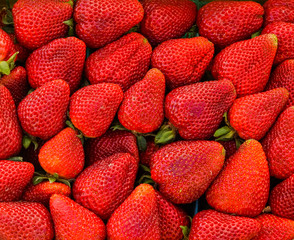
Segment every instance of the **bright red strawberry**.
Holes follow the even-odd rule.
[[[14,44],[14,48],[15,52],[18,52],[17,57],[17,61],[24,62],[25,62],[27,58],[28,58],[31,53],[31,51],[20,44],[18,43],[16,38],[15,33],[9,33],[9,35]]]
[[[293,106],[286,109],[279,117],[262,142],[262,144],[268,159],[271,176],[281,179],[285,179],[291,176],[294,172],[294,158],[293,154],[294,148],[294,106]]]
[[[126,128],[133,131],[141,133],[149,133],[154,131],[158,129],[161,125],[164,119],[164,108],[165,86],[165,78],[161,71],[157,69],[152,69],[147,72],[145,77],[140,81],[131,86],[124,94],[124,98],[120,106],[118,113],[118,118],[121,124]]]
[[[119,106],[123,99],[123,93],[121,88],[117,84],[107,83],[101,83],[87,86],[80,89],[72,95],[70,102],[70,107],[69,112],[70,118],[75,127],[79,129],[86,137],[94,138],[99,137],[105,133],[109,127],[117,111]]]
[[[65,81],[61,80],[56,80],[47,83],[30,94],[24,98],[21,102],[18,107],[18,116],[21,123],[22,127],[25,131],[33,136],[38,137],[42,139],[48,139],[54,136],[64,128],[65,124],[66,116],[66,112],[68,108],[70,97],[70,90],[69,86]]]
[[[147,146],[145,151],[140,151],[139,155],[140,163],[144,165],[149,167],[150,165],[153,154],[159,149],[159,146],[155,144],[154,139],[154,137],[148,137],[146,138],[147,144]]]
[[[197,8],[195,3],[189,0],[144,0],[140,3],[142,3],[144,10],[144,17],[140,25],[141,30],[142,34],[148,38],[152,45],[156,45],[167,40],[175,38],[179,38],[185,34],[192,26],[195,22],[197,14]]]
[[[146,38],[138,33],[131,33],[114,42],[109,44],[103,48],[99,49],[90,55],[85,64],[85,73],[91,84],[95,84],[105,82],[118,84],[125,92],[131,85],[143,78],[147,72],[150,64],[152,49]]]
[[[65,37],[68,31],[68,26],[62,22],[69,20],[72,16],[73,9],[72,5],[72,1],[68,0],[18,0],[14,5],[12,10],[15,32],[18,42],[23,46],[29,49],[36,49],[48,43],[54,39],[62,37]]]
[[[5,240],[52,240],[54,236],[54,232],[53,225],[50,213],[43,205],[39,203],[25,202],[0,202],[0,239]]]
[[[258,3],[251,1],[244,1],[240,2],[236,1],[213,1],[200,8],[199,13],[197,19],[197,25],[199,28],[199,32],[200,36],[206,37],[219,48],[223,48],[241,40],[250,38],[251,34],[255,33],[262,27],[264,10],[262,6]]]
[[[257,220],[245,217],[234,216],[227,214],[222,213],[212,210],[205,210],[196,214],[193,218],[192,225],[189,237],[189,240],[208,239],[218,239],[241,240],[250,240],[257,235],[261,228],[261,224]]]
[[[134,184],[136,177],[138,166],[137,160],[128,153],[118,153],[106,158],[100,160],[84,170],[77,178],[73,187],[73,195],[76,202],[89,209],[103,219],[108,219],[114,211],[131,193],[134,188]]]
[[[221,143],[226,151],[226,159],[227,159],[234,154],[235,154],[235,153],[237,150],[236,142],[235,140],[231,140],[229,141],[219,141],[219,143]]]
[[[81,39],[91,48],[100,48],[116,40],[142,20],[144,13],[143,7],[138,0],[123,0],[125,1],[117,0],[102,0],[98,1],[94,0],[78,0],[75,5],[74,14],[74,19],[76,23],[76,27],[75,28],[77,36]]]
[[[253,39],[237,42],[225,48],[215,57],[212,68],[212,74],[215,79],[227,79],[233,82],[237,92],[238,97],[261,92],[265,87],[270,75],[271,70],[277,49],[277,37],[273,34],[266,34],[253,38]]]
[[[177,87],[194,83],[200,81],[200,80],[209,64],[212,59],[214,52],[214,48],[213,44],[206,39],[202,37],[197,37],[193,38],[179,39],[174,39],[164,42],[154,49],[152,54],[151,63],[153,68],[157,68],[164,74],[166,78],[166,82],[167,86],[171,89],[177,88]]]
[[[93,240],[104,240],[106,237],[106,229],[103,221],[92,212],[78,204],[69,198],[63,195],[55,194],[50,198],[50,211],[54,222],[55,234],[55,240],[78,240],[82,239]]]
[[[52,174],[56,173],[62,178],[69,179],[74,178],[83,170],[84,164],[84,152],[81,140],[77,135],[76,131],[70,128],[66,128],[60,132],[44,144],[40,150],[39,155],[39,161],[41,166],[47,173]]]
[[[30,84],[33,88],[37,88],[52,80],[61,79],[67,82],[69,85],[72,93],[77,89],[80,84],[86,53],[86,47],[85,43],[78,39],[74,37],[65,38],[57,39],[34,51],[29,57],[26,62],[26,68],[28,76],[28,80]]]
[[[13,99],[8,89],[4,85],[0,84],[0,159],[5,159],[17,154],[18,154],[21,149],[22,143],[22,132],[20,126],[18,122],[15,104]]]
[[[5,31],[0,28],[0,61],[7,60],[10,54],[14,44],[13,43],[9,36]]]
[[[209,141],[179,141],[166,145],[161,148],[154,154],[153,153],[151,168],[151,177],[159,186],[159,191],[170,201],[177,204],[190,203],[198,199],[206,190],[210,184],[217,175],[223,166],[225,158],[225,150],[220,143]]]
[[[207,190],[206,195],[206,200],[212,207],[221,212],[232,213],[243,216],[254,217],[261,213],[267,202],[269,194],[269,186],[270,180],[268,164],[265,154],[260,143],[255,140],[246,140],[240,147],[235,154],[226,161],[223,169]]]

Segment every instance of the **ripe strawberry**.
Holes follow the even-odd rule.
[[[7,60],[9,57],[14,46],[12,45],[14,45],[8,34],[5,31],[0,28],[0,61]]]
[[[77,89],[80,83],[85,59],[86,51],[86,47],[85,43],[78,39],[74,37],[65,38],[57,39],[34,51],[29,57],[26,62],[26,68],[28,76],[28,80],[30,84],[33,88],[37,88],[52,80],[61,79],[67,82],[69,85],[72,93]]]
[[[66,116],[66,112],[69,104],[70,96],[70,92],[69,85],[65,81],[61,80],[55,80],[45,84],[41,87],[37,89],[22,100],[18,107],[18,116],[21,123],[22,127],[25,131],[33,136],[41,138],[45,140],[50,138],[54,136],[64,128],[65,124]]]
[[[128,153],[118,153],[106,158],[100,160],[84,170],[78,177],[75,182],[73,188],[73,195],[76,202],[89,209],[103,219],[108,219],[116,208],[118,208],[123,201],[130,195],[134,187],[138,165],[137,161],[133,156]]]
[[[31,53],[31,50],[30,50],[26,48],[20,44],[18,43],[16,38],[15,33],[9,33],[9,37],[10,37],[14,44],[14,51],[16,52],[20,52],[17,55],[17,61],[24,62],[25,62],[27,58],[28,58]]]
[[[261,213],[265,206],[269,195],[269,187],[270,179],[268,165],[265,154],[260,143],[257,141],[252,139],[244,142],[233,156],[232,156],[226,161],[223,169],[207,190],[206,197],[207,202],[214,208],[219,211],[226,213],[232,213],[243,216],[254,217]]]
[[[103,48],[99,49],[90,55],[85,64],[85,73],[91,84],[95,84],[105,82],[118,84],[125,92],[131,85],[143,78],[147,72],[150,64],[152,49],[146,38],[140,34],[133,32],[108,45]]]
[[[192,225],[189,237],[189,240],[208,239],[224,239],[237,240],[241,239],[245,240],[249,240],[253,238],[257,235],[261,228],[261,224],[257,220],[244,217],[233,216],[228,214],[221,213],[213,210],[205,210],[196,214],[193,218]]]
[[[19,153],[22,145],[22,132],[20,126],[18,122],[16,111],[15,104],[11,95],[8,89],[4,85],[0,84],[0,159],[5,159],[10,157]]]
[[[203,75],[213,56],[214,52],[214,48],[213,44],[206,39],[202,37],[194,37],[196,38],[177,39],[169,40],[161,44],[156,48],[154,50],[152,54],[151,63],[153,68],[157,68],[165,75],[168,88],[172,89],[176,88],[180,86],[191,84],[199,81]]]
[[[116,40],[142,20],[144,13],[143,7],[138,0],[111,0],[113,1],[103,0],[98,1],[92,0],[78,0],[75,5],[74,14],[74,19],[76,23],[76,27],[75,28],[77,36],[81,39],[91,48],[100,48]]]
[[[55,233],[55,240],[77,240],[81,239],[94,240],[104,240],[106,237],[106,230],[103,221],[92,212],[78,204],[69,198],[63,195],[55,194],[50,198],[50,209],[54,223]]]
[[[73,10],[72,5],[72,1],[68,0],[18,0],[14,5],[12,11],[16,37],[19,43],[23,46],[29,49],[36,49],[48,43],[54,39],[62,37],[66,37],[65,36],[68,30],[68,26],[62,22],[70,19],[72,15]]]
[[[210,184],[220,171],[223,165],[225,157],[225,150],[220,143],[209,141],[179,141],[164,146],[157,151],[153,156],[151,162],[151,177],[159,186],[159,191],[170,201],[177,204],[190,203],[198,199],[206,190]]]
[[[44,144],[40,150],[39,155],[39,161],[41,166],[47,173],[51,174],[58,173],[59,177],[67,179],[74,178],[83,170],[84,164],[84,152],[82,144],[80,139],[77,135],[76,131],[70,128],[66,128],[60,132]]]
[[[212,68],[212,74],[215,79],[222,79],[224,78],[232,81],[236,89],[238,97],[239,97],[260,92],[264,89],[269,78],[272,66],[277,49],[277,37],[273,34],[265,34],[267,35],[262,35],[249,40],[240,41],[233,44],[224,49],[215,57]]]
[[[99,137],[105,133],[109,127],[117,111],[119,106],[123,99],[123,93],[121,88],[117,84],[107,83],[101,83],[87,86],[80,89],[72,95],[70,102],[69,114],[72,122],[86,137],[94,138]]]
[[[140,151],[139,155],[140,163],[146,166],[151,166],[151,160],[153,155],[159,148],[159,146],[155,144],[154,139],[154,137],[148,137],[146,138],[147,146],[145,151]]]
[[[238,1],[213,1],[200,8],[199,13],[197,19],[197,25],[199,28],[199,34],[204,37],[208,39],[213,43],[219,48],[223,48],[232,44],[233,43],[250,38],[251,34],[255,33],[262,27],[264,10],[262,6],[258,3],[250,1],[236,2]]]
[[[147,37],[153,46],[173,38],[179,38],[185,34],[192,26],[195,22],[197,14],[197,8],[195,3],[189,0],[144,0],[140,3],[142,3],[144,10],[144,17],[140,25],[142,34]]]
[[[52,220],[49,212],[43,205],[39,203],[27,202],[0,202],[0,239],[7,240],[13,239],[14,240],[52,240],[54,236],[54,232]]]

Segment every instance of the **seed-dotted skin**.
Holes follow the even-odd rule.
[[[215,57],[212,68],[212,74],[215,79],[227,79],[233,82],[236,89],[238,97],[239,97],[260,92],[264,89],[269,79],[273,63],[277,49],[277,37],[273,34],[265,34],[249,40],[240,41],[232,44],[224,49]]]
[[[33,136],[38,137],[45,140],[50,138],[54,136],[58,133],[64,128],[65,124],[66,116],[66,112],[68,108],[70,97],[70,92],[69,85],[65,81],[61,80],[56,80],[47,83],[30,94],[25,97],[21,102],[18,107],[18,116],[22,127],[25,131]]]
[[[274,22],[281,21],[286,22],[290,22],[294,23],[294,1],[292,0],[267,0],[263,6],[265,11],[264,27],[265,25],[266,27],[269,23]]]
[[[270,180],[268,164],[265,154],[260,143],[255,140],[246,140],[240,147],[235,154],[226,161],[223,169],[207,190],[206,195],[206,199],[209,205],[210,205],[218,211],[228,213],[236,214],[242,216],[254,217],[261,213],[267,202],[269,194],[269,186]]]
[[[14,45],[12,41],[9,36],[4,30],[0,29],[0,61],[7,60],[7,57],[9,57],[9,54],[12,49],[13,49],[13,45]]]
[[[209,141],[179,141],[167,145],[159,149],[152,157],[151,172],[151,177],[159,186],[159,190],[167,199],[176,204],[183,204],[190,203],[198,199],[206,190],[210,184],[217,175],[223,166],[225,155],[225,150],[220,143]]]
[[[147,39],[142,35],[138,33],[131,33],[114,42],[109,44],[103,48],[99,49],[90,55],[85,64],[85,73],[91,84],[95,84],[105,82],[118,84],[125,92],[131,85],[143,78],[147,72],[149,67],[152,50],[152,48]]]
[[[37,88],[52,80],[61,79],[67,82],[69,85],[72,93],[77,89],[80,84],[83,69],[86,53],[86,47],[85,43],[78,39],[74,37],[69,37],[67,38],[62,38],[54,40],[46,45],[34,51],[29,57],[26,62],[26,67],[28,78],[29,83],[33,88]]]
[[[100,1],[92,0],[78,0],[75,5],[74,14],[74,19],[76,23],[75,29],[77,36],[81,39],[91,48],[100,48],[116,40],[142,20],[144,13],[141,3],[137,0],[123,0],[125,1],[118,0],[98,0]]]
[[[233,104],[229,111],[228,116],[229,121],[231,126],[235,129],[240,137],[246,140],[251,139],[259,140],[263,138],[270,128],[274,123],[276,119],[285,106],[288,100],[289,92],[284,88],[277,88],[264,92],[255,94],[236,99]]]
[[[119,106],[123,99],[123,92],[119,85],[110,83],[101,83],[87,86],[80,89],[72,95],[70,102],[69,114],[72,122],[86,137],[94,138],[99,137],[105,133],[109,127],[117,111]]]
[[[291,176],[294,172],[294,157],[293,153],[294,149],[294,106],[288,108],[281,114],[277,120],[274,125],[263,140],[262,144],[268,159],[271,176],[281,179],[285,179]]]
[[[223,118],[223,115],[233,103],[236,97],[236,92],[232,83],[226,79],[221,81],[210,81],[198,83],[177,88],[172,91],[166,96],[165,103],[165,116],[178,130],[181,137],[187,140],[196,139],[209,139],[218,128]]]
[[[151,64],[153,68],[157,68],[163,73],[166,78],[166,83],[169,89],[173,89],[182,86],[198,82],[200,80],[213,57],[214,51],[214,45],[205,38],[201,37],[194,37],[196,38],[179,39],[175,39],[169,40],[164,42],[154,49],[151,59]]]
[[[23,202],[0,202],[0,239],[7,240],[52,240],[54,236],[54,231],[51,216],[49,212],[44,205],[39,203]]]
[[[250,240],[257,235],[261,228],[261,224],[257,220],[245,217],[234,216],[227,214],[222,213],[212,210],[205,210],[196,214],[193,219],[190,233],[189,240],[193,240],[206,239],[206,240],[213,239],[239,240]]]
[[[73,188],[73,195],[76,202],[89,209],[103,219],[108,219],[111,215],[131,193],[134,187],[134,184],[138,168],[138,164],[136,159],[128,153],[118,153],[106,158],[100,160],[84,170],[78,177],[75,182]]]
[[[197,19],[197,25],[199,29],[199,34],[209,40],[213,43],[219,48],[223,48],[230,45],[235,42],[250,38],[251,34],[255,33],[262,27],[264,10],[261,5],[252,1],[244,1],[240,2],[232,1],[213,1],[200,8]]]

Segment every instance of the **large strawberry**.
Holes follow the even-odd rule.
[[[264,89],[269,78],[271,70],[277,49],[277,37],[273,34],[265,34],[267,35],[262,35],[249,40],[246,40],[234,43],[224,49],[215,57],[212,68],[212,73],[215,79],[222,79],[224,78],[232,81],[236,89],[238,97],[260,92]]]
[[[177,88],[177,87],[194,83],[200,81],[200,80],[209,64],[212,59],[214,52],[214,47],[212,43],[205,38],[201,37],[197,37],[193,38],[179,39],[174,39],[164,42],[154,49],[152,54],[151,63],[153,68],[157,68],[164,74],[166,78],[166,82],[167,86],[171,89]]]
[[[143,78],[147,72],[150,64],[152,49],[147,39],[139,33],[131,33],[114,42],[109,44],[103,48],[99,49],[90,55],[85,64],[85,73],[91,84],[106,82],[118,84],[125,91],[132,85]]]
[[[33,88],[37,88],[52,80],[61,79],[67,82],[69,85],[72,93],[77,89],[80,84],[86,53],[86,47],[85,43],[78,39],[74,37],[65,38],[57,39],[34,51],[29,57],[26,62],[26,68],[28,76],[28,80],[30,84]]]
[[[117,39],[141,21],[144,14],[143,8],[139,1],[135,0],[123,0],[125,1],[117,0],[102,0],[98,1],[94,0],[78,0],[75,5],[74,14],[74,19],[76,23],[76,28],[75,28],[77,36],[81,39],[91,48],[100,48],[107,44],[112,42]]]

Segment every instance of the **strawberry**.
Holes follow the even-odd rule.
[[[270,179],[268,165],[265,154],[260,143],[255,140],[246,140],[240,147],[235,154],[230,157],[225,163],[224,167],[220,173],[207,190],[206,195],[206,199],[209,205],[210,205],[217,210],[226,213],[231,213],[243,216],[254,217],[261,213],[265,206],[269,195],[269,187]]]
[[[213,1],[200,8],[199,13],[197,19],[197,25],[199,28],[199,34],[204,37],[208,39],[215,44],[217,48],[223,48],[232,44],[233,43],[250,38],[251,34],[255,33],[262,27],[264,10],[262,6],[258,3],[250,1],[236,2],[238,1]]]
[[[29,57],[26,62],[26,68],[28,76],[28,80],[30,84],[33,88],[37,88],[52,80],[61,79],[67,82],[69,85],[72,93],[77,89],[80,84],[86,53],[86,47],[85,43],[78,39],[74,37],[70,37],[68,38],[64,38],[53,40],[53,41],[34,51]]]
[[[263,140],[262,144],[268,159],[271,176],[281,179],[285,179],[291,176],[294,172],[294,159],[293,155],[294,145],[294,141],[292,141],[294,138],[294,106],[293,106],[286,109],[279,117],[273,126]]]
[[[152,49],[146,38],[140,34],[134,32],[124,36],[118,40],[105,46],[104,48],[99,49],[90,55],[85,64],[85,74],[91,84],[95,84],[105,82],[113,83],[117,84],[125,91],[132,85],[143,78],[147,72],[150,64]]]
[[[168,88],[172,89],[176,88],[180,86],[191,84],[199,81],[205,72],[206,69],[212,59],[214,52],[214,48],[213,44],[206,39],[202,37],[194,37],[196,38],[177,39],[169,40],[164,42],[154,49],[151,60],[151,64],[153,68],[158,68],[165,75]]]
[[[67,179],[74,178],[83,170],[84,164],[84,152],[81,140],[77,135],[76,131],[70,128],[66,128],[60,132],[44,144],[41,148],[39,154],[39,160],[40,164],[44,170],[48,173],[53,175],[57,173],[59,177]]]
[[[154,139],[155,141],[154,137],[147,137],[146,140],[147,146],[145,151],[140,151],[139,155],[140,163],[146,166],[150,166],[151,164],[151,160],[153,155],[159,148],[159,146],[155,144]]]
[[[22,132],[20,126],[18,122],[16,111],[15,104],[11,95],[8,89],[4,85],[0,84],[0,159],[5,159],[17,154],[18,154],[21,149],[22,143]]]
[[[28,58],[31,53],[31,50],[28,49],[24,47],[20,44],[18,43],[16,38],[15,33],[9,33],[9,37],[10,37],[14,44],[14,48],[15,52],[18,52],[17,57],[17,61],[21,62],[25,62],[27,58]]]
[[[210,184],[220,171],[223,165],[225,157],[225,150],[220,143],[209,141],[179,141],[166,145],[153,154],[151,162],[151,177],[159,185],[159,191],[169,200],[174,203],[179,204],[191,203],[199,198],[206,190]]]
[[[142,3],[144,10],[144,17],[140,25],[142,34],[148,38],[152,45],[155,45],[173,38],[179,38],[185,34],[192,26],[195,22],[197,14],[197,8],[195,3],[189,0],[144,0],[140,3]]]
[[[273,34],[265,34],[267,35],[262,35],[249,40],[246,40],[234,43],[224,49],[215,57],[212,68],[212,74],[215,79],[227,79],[233,82],[236,89],[238,97],[239,97],[260,92],[264,89],[269,78],[272,66],[277,49],[277,37]]]
[[[206,239],[224,239],[237,240],[241,239],[245,240],[249,240],[253,238],[257,235],[261,228],[261,224],[257,220],[244,217],[234,216],[222,213],[212,210],[203,210],[195,215],[193,218],[192,225],[189,237],[189,240]]]
[[[66,112],[69,104],[70,96],[70,90],[69,86],[65,81],[61,80],[56,80],[47,83],[30,94],[24,98],[21,102],[18,107],[18,116],[21,123],[22,127],[25,131],[33,136],[41,138],[45,140],[51,138],[63,129],[65,125],[66,116]]]
[[[294,32],[294,23],[278,22],[274,22],[269,24],[263,29],[262,34],[274,34],[277,36],[278,40],[278,47],[276,55],[274,62],[274,64],[279,64],[288,59],[294,58],[294,42],[293,38]]]
[[[14,5],[12,11],[16,37],[19,43],[23,46],[29,49],[36,49],[48,43],[54,39],[62,37],[66,37],[65,36],[68,30],[68,26],[63,22],[70,19],[72,15],[73,9],[72,5],[72,1],[68,0],[18,0]]]
[[[54,232],[52,220],[49,212],[43,205],[39,203],[27,202],[0,202],[0,239],[7,240],[13,239],[14,240],[52,240],[54,236]]]
[[[55,240],[77,240],[81,239],[94,240],[104,240],[106,237],[106,230],[103,221],[92,212],[78,204],[69,198],[63,195],[55,194],[50,198],[50,209],[54,223],[55,231]]]
[[[122,1],[118,0],[111,0],[113,1],[103,0],[98,1],[92,0],[78,0],[75,5],[74,12],[74,19],[76,23],[76,27],[75,28],[77,36],[81,39],[91,48],[100,48],[114,41],[141,21],[144,14],[143,8],[139,1],[135,0],[126,0]]]
[[[121,88],[117,84],[107,83],[96,84],[87,86],[80,89],[72,95],[70,102],[69,114],[72,122],[86,137],[94,138],[99,137],[105,133],[109,127],[117,111],[119,106],[123,99],[123,93]]]
[[[106,158],[100,160],[84,170],[78,177],[75,182],[73,188],[73,195],[76,202],[89,209],[103,219],[108,219],[113,212],[131,193],[134,187],[138,165],[137,161],[133,156],[128,153],[118,153]]]
[[[118,118],[121,124],[126,128],[133,131],[141,133],[147,133],[152,132],[158,129],[161,125],[164,119],[164,108],[165,86],[165,78],[163,74],[157,69],[152,69],[147,72],[145,77],[140,81],[131,86],[124,94],[124,98],[119,109],[118,114]]]
[[[0,28],[0,61],[7,60],[9,57],[14,46],[12,45],[14,45],[8,34],[5,31]]]

